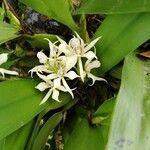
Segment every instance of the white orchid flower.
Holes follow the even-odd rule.
[[[94,46],[96,43],[101,37],[97,38],[89,43],[90,44],[84,43],[84,42],[82,38],[75,32],[76,36],[76,37],[74,36],[69,42],[69,44],[68,44],[63,40],[61,38],[57,37],[60,43],[61,43],[58,47],[60,51],[61,51],[67,56],[72,56],[77,57],[78,65],[79,69],[79,73],[82,80],[84,82],[83,70],[83,66],[81,58],[84,57],[88,59],[89,60],[93,60],[91,59],[97,58],[96,53],[91,50]]]
[[[51,62],[51,65],[54,65],[50,67],[52,68],[51,69],[52,73],[48,75],[47,74],[47,78],[51,80],[56,79],[60,78],[59,79],[61,80],[59,81],[63,83],[62,84],[69,93],[71,94],[72,98],[74,98],[72,91],[67,83],[65,79],[66,77],[70,79],[71,80],[72,80],[79,77],[75,72],[75,71],[70,70],[75,66],[76,62],[77,61],[73,58],[75,57],[70,56],[70,57],[61,56],[59,59],[55,60],[56,61],[52,64]]]
[[[60,91],[69,92],[73,99],[74,97],[72,90],[73,91],[69,86],[66,80],[68,79],[72,80],[76,78],[81,77],[81,78],[84,83],[84,78],[87,77],[92,79],[93,81],[93,85],[96,80],[101,81],[101,80],[106,81],[105,79],[94,76],[91,72],[92,69],[100,67],[100,63],[97,59],[95,52],[92,50],[90,50],[94,47],[95,43],[101,38],[98,38],[94,40],[90,43],[88,44],[83,41],[80,36],[76,33],[76,37],[75,35],[69,42],[69,44],[68,45],[65,41],[58,37],[57,36],[58,40],[54,43],[47,39],[49,43],[50,52],[49,56],[47,56],[41,51],[37,53],[37,56],[39,60],[40,64],[40,65],[36,66],[28,72],[31,72],[31,77],[34,72],[44,81],[35,86],[35,87],[41,91],[43,91],[49,88],[49,90],[43,99],[41,103],[41,104],[47,101],[51,95],[54,100],[59,101],[59,93]],[[84,68],[83,65],[82,58],[86,58]],[[74,70],[74,69],[79,69],[79,74],[78,76]],[[78,67],[76,68],[76,64],[78,64]]]
[[[37,58],[38,58],[40,63],[44,65],[39,65],[30,70],[29,72],[31,72],[31,77],[32,77],[34,72],[38,72],[43,73],[43,72],[47,73],[51,73],[50,69],[49,68],[49,63],[52,62],[54,61],[52,60],[58,59],[61,53],[55,44],[57,42],[53,43],[48,39],[46,37],[45,40],[47,40],[49,43],[50,52],[49,53],[49,57],[48,57],[41,51],[37,53]]]
[[[0,68],[0,72],[4,78],[5,76],[5,74],[14,75],[19,75],[18,72],[14,71],[12,71],[2,68]],[[0,54],[0,65],[4,64],[3,63],[7,62],[8,58],[8,53],[2,53],[4,54]]]
[[[38,66],[37,66],[30,70],[29,72],[31,72],[31,77],[33,72],[36,72],[39,77],[46,82],[42,82],[36,87],[41,91],[42,91],[48,88],[50,88],[49,92],[47,94],[43,100],[42,103],[46,101],[51,95],[52,93],[52,98],[58,101],[58,99],[59,93],[58,95],[59,90],[69,92],[71,95],[73,99],[74,96],[72,90],[67,83],[65,78],[70,78],[68,79],[72,80],[79,77],[75,72],[76,71],[70,70],[75,66],[76,62],[76,58],[75,60],[74,57],[70,56],[71,57],[61,56],[56,59],[52,59],[48,57],[42,52],[38,52],[37,57],[39,58],[39,62],[43,64]],[[45,76],[39,73],[45,73],[48,75],[46,76]]]
[[[60,83],[60,78],[55,79],[53,82],[49,79],[47,78],[48,77],[39,73],[36,74],[43,80],[45,81],[40,83],[34,88],[36,88],[41,91],[43,91],[47,89],[49,89],[49,90],[43,99],[40,104],[42,104],[46,102],[51,95],[52,95],[52,98],[57,101],[60,102],[59,97],[59,91],[67,92],[67,90],[60,84],[61,82]]]
[[[92,85],[96,82],[94,81],[103,81],[108,82],[104,79],[96,76],[91,73],[91,70],[95,68],[99,68],[101,64],[100,63],[98,60],[95,60],[91,61],[87,60],[84,66],[84,77],[87,76],[87,77],[92,79],[92,81],[93,81],[91,85]]]

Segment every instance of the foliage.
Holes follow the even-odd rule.
[[[39,1],[33,0],[25,0],[13,1],[3,0],[0,6],[0,72],[3,76],[0,76],[0,117],[1,121],[0,126],[0,150],[25,150],[39,150],[43,149],[54,150],[68,150],[72,149],[85,150],[89,149],[94,150],[121,150],[150,150],[150,140],[149,136],[150,128],[149,124],[150,120],[150,94],[149,90],[150,86],[150,67],[149,54],[150,24],[149,1],[135,0],[131,1],[127,0],[56,0],[43,0]],[[50,84],[47,74],[56,76],[56,73],[49,73],[47,69],[47,65],[51,65],[56,58],[59,66],[61,61],[56,57],[51,56],[52,49],[57,50],[62,48],[61,58],[68,55],[68,46],[70,51],[71,49],[76,57],[72,62],[77,59],[76,63],[72,68],[72,72],[76,71],[76,79],[69,75],[70,80],[65,78],[65,82],[63,89],[60,93],[60,102],[55,101],[53,98],[49,97],[45,103],[41,104],[42,99],[46,93],[38,91],[35,87],[40,81],[39,77],[45,82],[44,86],[42,81],[39,90],[43,91],[48,88],[53,89]],[[101,82],[97,81],[91,87],[91,80],[85,77],[84,67],[87,60],[89,64],[97,60],[97,64],[87,72],[92,74],[93,79],[103,79],[97,77],[103,77],[108,82]],[[28,70],[35,69],[38,65],[41,69],[32,71],[36,73],[32,80]],[[77,53],[81,50],[85,52],[82,56]],[[95,44],[96,54],[94,52],[94,46]],[[63,82],[61,78],[59,85]],[[66,92],[68,90],[72,97]],[[58,97],[56,90],[55,96]],[[85,55],[89,52],[91,55]],[[55,77],[50,80],[54,81]],[[87,47],[88,51],[84,51]],[[7,74],[5,77],[3,72]],[[53,61],[48,61],[53,58]]]

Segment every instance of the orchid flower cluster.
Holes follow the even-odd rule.
[[[0,72],[2,75],[4,79],[5,75],[6,74],[13,75],[17,75],[19,74],[15,71],[11,71],[3,68],[0,68]],[[0,65],[4,64],[3,63],[7,62],[8,58],[8,53],[4,53],[0,54]]]
[[[86,77],[92,79],[93,81],[92,86],[96,80],[101,81],[101,80],[105,81],[105,79],[98,77],[94,76],[91,72],[92,69],[100,67],[100,63],[97,59],[96,53],[95,52],[91,50],[100,38],[98,38],[94,40],[90,43],[89,44],[85,43],[84,42],[82,38],[76,33],[75,32],[76,35],[68,43],[59,37],[57,37],[58,40],[54,43],[52,43],[48,38],[49,45],[50,51],[49,56],[47,56],[41,51],[37,53],[37,56],[39,60],[40,64],[29,71],[32,77],[34,72],[35,72],[40,79],[44,80],[35,87],[39,90],[42,91],[49,89],[42,101],[41,104],[47,101],[50,96],[55,100],[59,102],[60,102],[59,97],[59,91],[68,92],[71,94],[72,98],[74,98],[73,92],[71,91],[75,90],[70,88],[67,82],[67,79],[73,80],[77,78],[79,78],[84,82]]]

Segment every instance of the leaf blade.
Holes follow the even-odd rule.
[[[102,64],[101,68],[98,73],[104,73],[109,70],[117,64],[128,54],[132,51],[134,50],[150,38],[150,30],[149,26],[150,22],[150,13],[140,13],[138,14],[115,15],[111,15],[106,18],[103,23],[99,28],[94,36],[94,38],[101,36],[102,36],[101,40],[97,42],[96,46],[97,48],[97,55],[100,60]],[[122,25],[119,24],[122,23]],[[111,32],[111,37],[110,35]]]
[[[15,150],[19,149],[20,150],[24,150],[26,146],[28,138],[33,126],[34,120],[31,121],[24,126],[14,132],[0,141],[0,149],[3,150]]]
[[[8,41],[16,38],[20,36],[18,33],[19,29],[12,25],[5,23],[1,21],[0,24],[0,45]]]
[[[35,10],[51,18],[51,16],[54,20],[55,19],[68,26],[73,30],[78,30],[78,28],[74,21],[73,22],[73,18],[72,18],[69,6],[69,1],[65,0],[66,1],[62,0],[57,0],[57,4],[55,0],[50,0],[52,1],[46,0],[42,0],[37,2],[36,0],[20,0],[20,1],[28,6],[32,7]]]
[[[134,13],[149,12],[150,1],[136,0],[131,1],[129,0],[119,0],[121,1],[113,0],[106,0],[108,1],[100,0],[84,0],[81,4],[80,8],[78,9],[76,13],[79,14],[85,13],[88,14],[100,14],[98,13],[105,14],[121,14],[130,13]]]
[[[97,127],[91,127],[86,119],[82,119],[80,120],[82,121],[78,122],[73,131],[69,137],[69,139],[67,141],[64,146],[64,150],[71,150],[69,149],[76,150],[86,150],[88,149],[99,150],[100,146],[103,150],[104,145],[103,145],[104,143],[102,142],[104,142],[102,137],[101,128]]]
[[[27,79],[23,79],[25,80],[21,80],[5,81],[0,83],[0,96],[1,94],[0,103],[0,119],[3,120],[0,124],[0,139],[4,138],[5,137],[25,124],[32,119],[39,113],[47,107],[52,110],[61,107],[61,106],[67,104],[70,99],[70,95],[68,95],[61,93],[60,98],[64,102],[60,103],[59,103],[53,100],[51,100],[46,103],[42,105],[39,105],[41,101],[43,96],[39,91],[35,89],[36,82],[33,80]]]
[[[51,116],[48,120],[40,130],[36,138],[35,139],[34,143],[33,144],[32,150],[42,150],[40,149],[44,148],[44,146],[46,142],[48,137],[52,132],[58,124],[59,124],[63,117],[62,113],[58,113],[54,114],[52,117]]]
[[[148,91],[150,87],[150,76],[146,74],[148,73],[146,72],[150,69],[150,65],[148,62],[145,64],[137,58],[136,58],[135,54],[132,53],[126,57],[124,66],[123,70],[121,87],[118,95],[113,117],[108,143],[107,149],[111,150],[115,150],[120,148],[123,150],[127,149],[130,150],[136,149],[139,150],[143,148],[146,150],[150,149],[149,139],[147,139],[149,131],[150,131],[149,122],[150,122],[149,117],[149,112],[150,104],[149,106],[150,95]],[[144,69],[148,69],[147,71]]]

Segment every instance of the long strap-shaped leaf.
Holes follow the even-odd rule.
[[[28,138],[30,134],[30,133],[32,130],[34,122],[34,120],[31,121],[24,126],[14,132],[8,136],[1,140],[0,141],[0,150],[24,150],[26,147],[27,141],[28,143]]]
[[[2,22],[1,20],[0,23],[0,44],[2,44],[8,41],[16,38],[20,36],[19,33],[18,35],[19,29],[18,28],[10,24]]]
[[[86,119],[81,119],[81,121],[77,122],[77,123],[73,129],[73,131],[70,135],[68,140],[67,141],[64,145],[64,150],[99,150],[104,148],[104,141],[102,135],[101,128],[99,127],[91,127]]]
[[[48,138],[48,136],[52,134],[52,132],[60,122],[61,121],[63,117],[62,113],[58,112],[59,113],[55,113],[52,117],[51,116],[41,129],[38,134],[36,138],[35,139],[35,140],[33,144],[32,150],[39,150],[44,149],[44,145],[45,145]]]
[[[69,1],[67,0],[39,0],[41,1],[33,0],[20,0],[20,1],[28,6],[32,7],[35,10],[51,18],[55,19],[60,22],[70,27],[71,29],[76,30],[78,29],[77,26],[73,20],[69,6]]]
[[[126,57],[124,66],[123,70],[121,87],[118,95],[113,117],[111,128],[108,141],[107,150],[150,150],[150,112],[150,74],[149,76],[150,70],[150,62],[143,62],[137,58],[134,54],[130,54],[130,55]]]
[[[118,63],[129,53],[134,50],[147,40],[150,39],[150,13],[138,13],[140,14],[136,14],[116,15],[111,15],[106,18],[103,23],[97,31],[95,35],[95,37],[97,37],[102,36],[102,37],[99,41],[96,46],[97,48],[97,54],[102,63],[101,67],[100,72],[103,73],[109,70]]]
[[[0,83],[0,132],[0,139],[4,138],[5,137],[16,130],[21,127],[28,122],[33,119],[33,118],[47,107],[49,107],[49,110],[55,109],[60,107],[66,104],[70,100],[70,96],[65,94],[66,93],[61,93],[60,98],[63,102],[59,103],[51,99],[46,103],[42,105],[40,105],[40,103],[44,95],[37,90],[35,89],[36,83],[35,81],[27,79],[23,79],[25,80],[21,80],[5,81]]]
[[[150,11],[149,6],[150,8],[150,1],[148,0],[116,0],[81,0],[84,2],[82,2],[80,7],[77,11],[78,14],[84,13],[88,14],[95,13],[93,14],[101,13],[108,14],[131,13],[144,12],[148,12]]]

